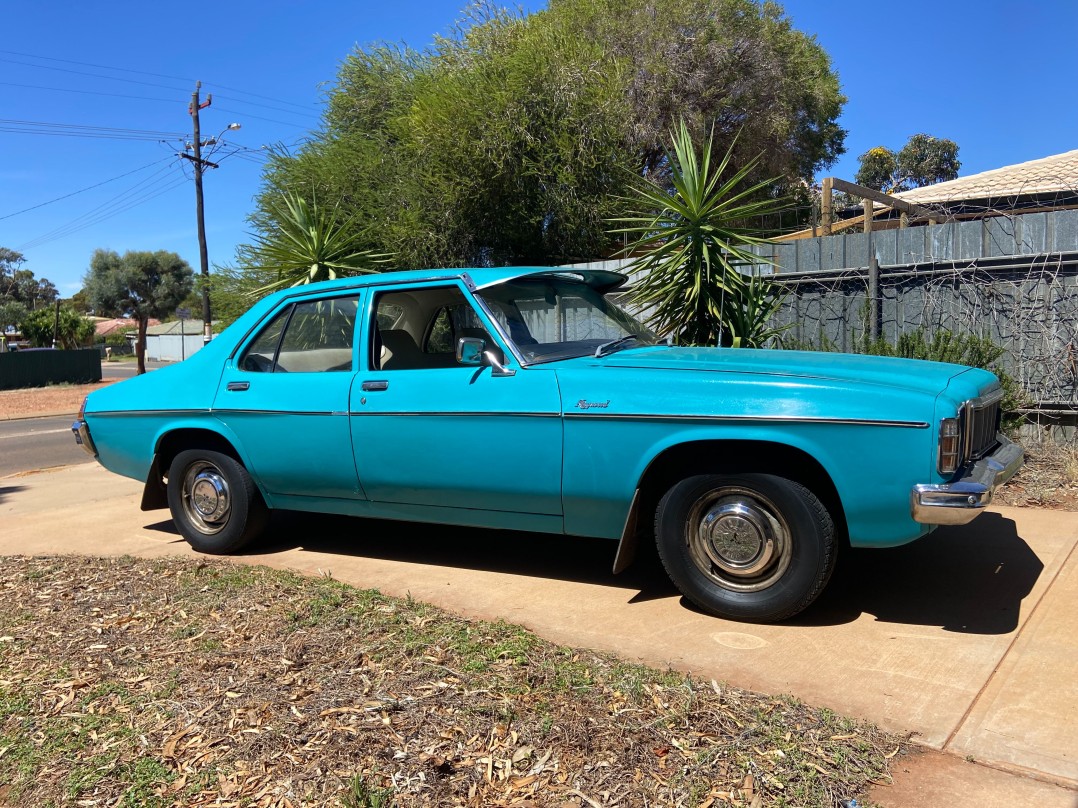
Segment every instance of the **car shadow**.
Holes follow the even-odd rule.
[[[986,513],[967,526],[942,528],[912,544],[890,549],[854,549],[844,554],[827,588],[814,605],[785,624],[792,626],[825,626],[852,622],[867,612],[883,623],[940,626],[947,631],[972,634],[1006,634],[1017,628],[1022,600],[1029,594],[1045,566],[1020,536],[1013,521],[995,513]],[[611,571],[617,543],[609,540],[280,511],[274,513],[265,535],[247,554],[255,556],[302,548],[305,552],[375,558],[402,562],[506,573],[616,587],[632,592],[626,603],[632,604],[679,595],[653,552],[641,552],[632,567],[617,576]],[[147,525],[147,529],[176,534],[168,521]],[[682,597],[684,608],[697,610]]]
[[[898,624],[939,626],[949,632],[993,635],[1010,633],[1018,627],[1022,600],[1029,595],[1045,565],[1017,532],[1014,521],[991,511],[965,526],[941,527],[921,540],[897,548],[883,549],[856,548],[845,554],[824,593],[810,609],[788,622],[792,625],[829,625],[853,621],[863,613],[873,614],[878,621]]]
[[[611,572],[618,543],[610,540],[518,531],[489,529],[278,511],[262,539],[248,551],[253,555],[280,552],[300,547],[307,552],[348,555],[420,564],[489,571],[610,586],[633,591],[632,602],[676,596],[678,592],[657,562],[644,555],[627,570],[617,576]]]

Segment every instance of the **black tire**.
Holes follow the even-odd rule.
[[[267,509],[250,475],[241,463],[229,456],[212,450],[192,449],[180,452],[171,463],[168,476],[167,497],[173,520],[180,533],[196,551],[211,554],[227,554],[237,552],[260,534],[267,521]]]
[[[824,589],[834,569],[837,548],[833,522],[826,508],[812,492],[799,483],[769,474],[697,475],[677,483],[662,497],[656,511],[655,533],[658,552],[668,575],[686,598],[705,611],[720,617],[753,622],[772,622],[790,618],[808,607]]]

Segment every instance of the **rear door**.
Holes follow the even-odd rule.
[[[273,494],[345,498],[362,497],[351,449],[348,412],[349,392],[356,368],[356,324],[364,293],[293,299],[279,307],[228,361],[214,403],[215,415],[237,435],[248,458],[252,472],[266,490]]]

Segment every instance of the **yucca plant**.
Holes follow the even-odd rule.
[[[779,293],[774,283],[764,276],[752,275],[743,279],[738,293],[727,298],[724,308],[724,320],[729,336],[727,341],[732,347],[761,348],[791,327],[792,323],[781,326],[774,326],[771,319],[781,306],[786,295]]]
[[[339,206],[325,207],[289,192],[268,206],[273,226],[254,236],[255,244],[241,246],[238,251],[240,263],[273,280],[253,291],[253,296],[262,296],[278,289],[346,276],[377,272],[390,256],[362,248],[361,231],[355,216],[343,216]]]
[[[624,200],[637,208],[637,212],[610,221],[617,226],[610,232],[634,237],[621,254],[637,256],[628,269],[641,275],[630,300],[644,312],[650,326],[660,334],[671,335],[678,344],[703,345],[732,344],[737,337],[740,345],[759,344],[754,336],[766,331],[757,325],[747,330],[745,319],[757,321],[766,307],[755,304],[750,314],[741,307],[749,294],[770,291],[770,285],[753,283],[741,270],[765,260],[748,251],[747,247],[768,242],[751,223],[759,217],[779,211],[786,205],[783,200],[761,196],[774,181],[746,182],[759,163],[755,159],[739,169],[732,170],[732,143],[717,166],[712,166],[713,132],[698,155],[684,119],[672,134],[673,150],[665,152],[670,172],[671,190],[648,178],[639,181],[634,197]],[[734,330],[732,320],[738,320],[739,333]],[[724,338],[724,324],[730,325]]]

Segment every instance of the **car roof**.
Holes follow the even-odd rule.
[[[403,284],[460,279],[475,289],[482,289],[512,280],[534,276],[557,277],[578,281],[604,292],[616,288],[625,282],[627,276],[613,271],[552,267],[499,267],[495,268],[453,268],[389,271],[354,276],[289,288],[280,292],[280,296],[346,288]]]

